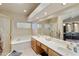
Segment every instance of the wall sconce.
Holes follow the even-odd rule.
[[[74,25],[77,26],[76,22]]]
[[[64,27],[66,24],[63,24]]]
[[[64,5],[66,5],[66,3],[61,3]]]
[[[70,25],[71,24],[68,24],[68,28]]]
[[[1,3],[0,3],[1,6],[3,4]]]

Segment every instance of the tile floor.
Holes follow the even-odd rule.
[[[12,50],[15,50],[23,53],[22,54],[21,56],[39,56],[32,50],[31,46],[31,42],[25,42],[23,43],[13,44],[12,46]]]

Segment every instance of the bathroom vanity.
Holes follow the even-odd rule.
[[[70,56],[79,55],[79,54],[72,51],[67,48],[67,42],[64,41],[59,39],[58,41],[58,39],[47,36],[32,36],[32,38],[31,45],[33,50],[38,54],[46,53],[44,54],[47,56]]]
[[[53,50],[42,43],[38,41],[33,38],[32,39],[31,44],[32,42],[32,48],[37,54],[41,54],[45,52],[45,54],[49,55],[50,56],[60,56],[60,54],[59,54]]]

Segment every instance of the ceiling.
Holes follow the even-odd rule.
[[[56,23],[58,18],[56,17],[54,17],[51,19],[52,18],[45,20],[38,22],[42,24],[47,24],[47,23],[51,24],[52,23]]]
[[[16,15],[29,16],[39,4],[37,3],[2,3],[4,4],[0,5],[0,13],[9,14]],[[26,12],[23,11],[26,10]]]
[[[29,22],[35,22],[49,18],[54,17],[56,17],[62,15],[63,19],[71,17],[74,17],[75,15],[79,15],[79,10],[78,12],[79,8],[79,4],[77,3],[68,3],[65,5],[64,5],[61,3],[2,3],[4,4],[0,5],[0,13],[8,15],[19,15],[25,17],[25,19]],[[23,11],[26,10],[26,12]]]
[[[79,12],[75,12],[79,10],[79,4],[78,3],[67,3],[66,5],[64,5],[62,3],[48,3],[48,4],[43,4],[45,6],[44,8],[41,6],[42,9],[39,11],[39,7],[40,7],[40,5],[37,7],[38,9],[37,9],[37,12],[35,14],[33,13],[28,17],[28,20],[29,22],[38,22],[39,21],[47,18],[50,17],[50,16],[53,17],[53,16],[56,17],[56,16],[59,16],[62,15],[65,19],[66,17],[70,17],[71,15],[76,15],[76,14],[79,14]],[[46,12],[47,14],[45,14]],[[30,16],[32,16],[31,18]],[[78,6],[78,7],[77,6]],[[75,8],[76,7],[76,8]],[[39,11],[39,12],[38,11]]]

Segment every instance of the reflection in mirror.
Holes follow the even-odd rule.
[[[63,30],[64,34],[64,40],[71,42],[78,43],[79,43],[79,16],[76,16],[76,17],[64,19],[63,22],[63,26],[64,32]]]
[[[60,31],[58,29],[58,17],[54,17],[54,18],[47,19],[43,21],[39,22],[37,28],[38,26],[38,34],[42,35],[46,35],[56,38],[60,39]]]

